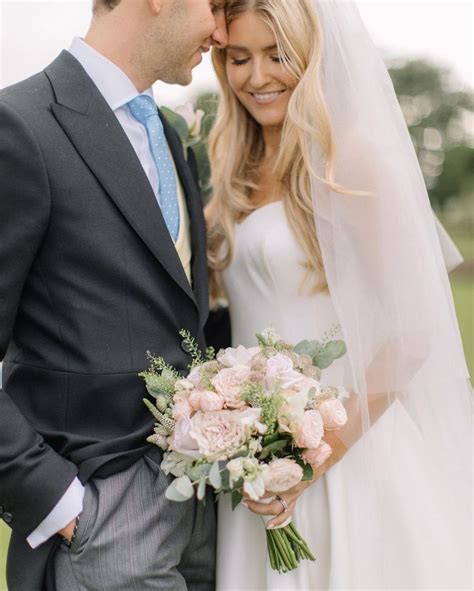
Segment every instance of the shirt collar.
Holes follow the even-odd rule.
[[[135,86],[128,77],[121,69],[90,46],[81,38],[75,37],[72,42],[69,51],[80,63],[99,90],[110,107],[114,111],[125,105],[140,94]],[[150,87],[141,94],[148,95],[154,100],[152,89]]]

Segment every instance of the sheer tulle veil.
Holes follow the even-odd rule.
[[[413,504],[413,527],[421,529],[416,535],[430,537],[430,521],[436,531],[446,531],[446,540],[456,540],[455,552],[446,547],[446,560],[453,562],[449,581],[439,581],[439,588],[469,588],[472,550],[472,394],[441,245],[420,168],[386,68],[371,40],[353,2],[312,0],[323,38],[321,82],[330,115],[336,151],[334,173],[336,183],[362,194],[337,194],[314,176],[312,190],[316,225],[330,293],[335,306],[348,351],[346,383],[352,393],[348,403],[350,422],[342,437],[349,446],[357,446],[362,459],[360,478],[365,479],[365,495],[360,500],[359,534],[380,540],[378,557],[374,556],[374,570],[381,569],[391,560],[392,542],[386,542],[395,494]],[[310,138],[313,170],[324,179],[324,163],[319,147]],[[409,472],[415,455],[423,469]],[[422,508],[429,517],[426,523],[416,519]],[[373,579],[383,582],[383,572]]]

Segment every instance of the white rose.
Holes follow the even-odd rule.
[[[279,408],[278,415],[278,422],[281,431],[294,434],[296,433],[303,419],[306,405],[308,401],[308,394],[306,391],[302,391],[287,398],[284,404]]]
[[[304,381],[306,377],[294,369],[292,359],[286,355],[280,353],[268,358],[266,372],[266,385],[269,390],[274,389],[277,384],[283,389],[290,388],[299,382]]]
[[[192,423],[190,417],[184,414],[176,423],[174,432],[171,438],[170,447],[173,450],[181,454],[194,458],[200,458],[204,455],[200,452],[198,442],[193,436],[191,432]]]
[[[249,433],[256,431],[260,434],[264,434],[268,427],[259,421],[261,415],[262,409],[260,408],[246,408],[240,411],[240,420],[244,426],[248,429]]]
[[[200,135],[201,125],[202,119],[204,115],[204,111],[199,109],[195,111],[194,110],[192,103],[188,102],[183,105],[181,105],[175,108],[175,111],[184,118],[187,124],[190,137],[196,137]]]
[[[244,471],[244,457],[240,457],[232,460],[227,463],[226,468],[229,471],[230,485],[232,488],[233,484],[243,477]]]
[[[257,501],[264,495],[265,491],[265,483],[264,478],[262,473],[260,473],[250,479],[245,480],[243,487],[244,492],[249,496],[252,501]]]
[[[227,367],[233,367],[237,365],[241,365],[250,366],[252,359],[260,352],[260,348],[258,347],[247,348],[241,345],[236,348],[226,348],[223,353],[218,354],[218,361],[223,365]]]

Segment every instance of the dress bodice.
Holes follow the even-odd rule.
[[[232,326],[233,344],[249,346],[255,344],[255,333],[272,326],[281,337],[295,344],[304,339],[341,338],[336,315],[328,292],[311,293],[311,278],[305,284],[304,252],[294,236],[288,223],[282,200],[266,204],[253,212],[235,227],[235,250],[232,262],[224,273],[223,279],[229,303]],[[323,372],[326,379],[336,371],[341,382],[341,359]]]

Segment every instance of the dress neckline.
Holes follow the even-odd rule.
[[[242,226],[247,220],[255,215],[262,210],[263,210],[271,206],[278,204],[282,204],[283,202],[280,198],[279,200],[271,201],[263,205],[262,205],[254,210],[241,221],[236,224],[238,226]]]

